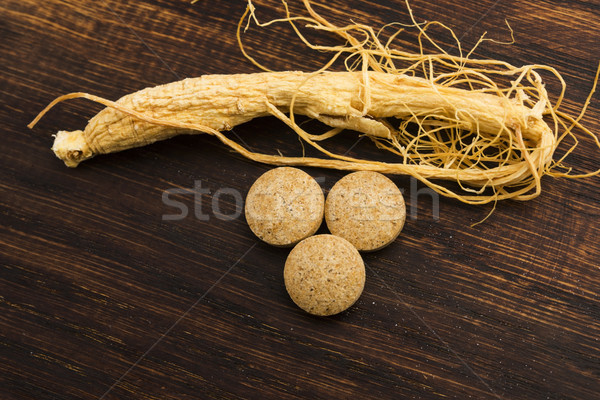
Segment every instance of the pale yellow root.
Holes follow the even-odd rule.
[[[94,156],[141,146],[178,135],[204,132],[215,136],[232,149],[253,160],[274,165],[311,166],[344,170],[366,170],[413,176],[443,195],[471,204],[483,204],[503,199],[528,200],[540,194],[543,174],[566,175],[552,170],[562,166],[562,160],[553,161],[553,154],[561,140],[567,136],[575,138],[572,130],[577,128],[598,139],[579,124],[580,117],[572,117],[559,110],[565,91],[564,81],[552,67],[537,65],[515,67],[497,60],[473,60],[469,58],[474,48],[464,57],[457,39],[459,56],[447,54],[427,33],[428,26],[436,25],[448,30],[455,39],[453,31],[439,23],[418,24],[406,2],[412,23],[401,28],[384,42],[370,27],[359,24],[336,27],[317,14],[308,0],[303,0],[308,16],[292,17],[284,0],[285,17],[263,24],[258,21],[251,0],[238,28],[238,38],[242,51],[254,64],[268,71],[245,51],[241,41],[241,27],[244,21],[263,27],[280,22],[289,23],[306,46],[322,53],[332,52],[332,57],[318,72],[267,72],[250,74],[203,76],[146,89],[126,96],[114,102],[85,93],[74,93],[57,98],[30,124],[31,128],[46,111],[61,101],[82,97],[108,106],[90,120],[84,130],[58,132],[53,147],[55,154],[71,168]],[[304,141],[320,151],[325,157],[292,157],[252,152],[222,133],[257,117],[276,116],[294,130]],[[344,130],[356,131],[370,137],[379,148],[397,155],[398,161],[392,163],[354,158],[329,152],[320,143]],[[309,27],[337,35],[347,43],[342,46],[321,46],[310,43],[295,25],[301,21]],[[421,52],[414,54],[392,48],[392,43],[404,28],[417,29]],[[318,136],[305,131],[295,121],[295,115],[304,115],[322,122],[333,129]],[[559,80],[562,90],[552,105],[539,72],[544,70]],[[338,59],[344,59],[346,72],[327,71]],[[441,184],[437,180],[455,181],[459,186],[456,190]],[[427,54],[423,49],[423,42],[433,46],[437,53]],[[544,116],[550,117],[551,126],[544,121]],[[399,125],[388,118],[402,119]]]
[[[396,134],[382,119],[387,117],[406,118],[430,115],[434,110],[437,117],[453,121],[458,129],[478,130],[481,135],[506,137],[518,146],[523,146],[520,134],[532,144],[528,162],[525,158],[520,165],[512,164],[484,170],[468,168],[456,170],[428,165],[414,165],[404,162],[384,164],[328,154],[333,158],[390,173],[409,174],[415,173],[426,179],[431,178],[457,180],[472,186],[505,185],[519,182],[534,169],[543,169],[551,160],[554,138],[551,130],[532,109],[498,96],[459,89],[436,86],[421,78],[372,72],[368,74],[370,92],[369,107],[364,112],[361,90],[365,85],[362,74],[349,72],[325,72],[312,75],[300,72],[275,72],[237,75],[210,75],[146,89],[126,96],[116,102],[122,110],[108,107],[91,119],[85,130],[70,132],[62,131],[57,134],[53,148],[56,155],[71,167],[94,156],[145,145],[183,133],[224,131],[257,117],[273,115],[292,125],[284,113],[289,112],[292,99],[294,99],[294,113],[309,116],[333,127],[351,129],[379,139],[392,140]],[[303,165],[314,165],[314,160],[306,158]],[[138,116],[125,115],[128,111],[137,112]]]

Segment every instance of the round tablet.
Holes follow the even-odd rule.
[[[324,197],[322,189],[312,177],[300,169],[288,167],[280,167],[268,171],[258,178],[251,187],[246,197],[245,210],[246,219],[250,228],[257,237],[269,244],[282,247],[291,246],[312,235],[316,232],[322,223],[324,211]]]
[[[348,241],[340,237],[327,234],[323,234],[310,237],[302,241],[292,249],[286,261],[284,269],[284,280],[286,289],[295,304],[307,312],[315,315],[324,316],[334,315],[347,309],[359,298],[363,290],[365,282],[365,269],[363,261],[357,249]]]
[[[359,250],[364,251],[371,251],[381,249],[395,240],[404,226],[406,214],[405,202],[402,194],[396,185],[388,178],[380,173],[367,171],[359,171],[347,175],[341,179],[333,186],[328,195],[325,206],[325,217],[327,226],[332,234],[345,238]]]

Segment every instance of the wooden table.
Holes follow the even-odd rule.
[[[69,101],[52,110],[32,131],[25,127],[48,102],[64,92],[83,91],[114,99],[142,88],[202,74],[258,72],[234,43],[237,22],[245,8],[246,1],[202,0],[191,6],[187,1],[4,0],[0,8],[2,158],[1,162],[0,397],[4,399],[370,398],[585,399],[600,398],[600,280],[599,177],[576,180],[543,178],[543,194],[530,202],[500,201],[485,223],[470,227],[487,216],[493,206],[472,206],[430,195],[422,185],[405,177],[392,178],[405,192],[409,216],[403,233],[394,244],[378,252],[364,254],[368,277],[363,295],[350,310],[331,318],[310,317],[292,303],[283,287],[282,268],[289,250],[261,244],[247,227],[242,211],[243,197],[254,180],[271,167],[242,158],[208,135],[183,136],[142,148],[94,158],[75,169],[66,168],[50,151],[53,132],[80,128],[102,107],[84,100]],[[510,41],[506,20],[514,31],[515,44],[482,43],[474,56],[504,60],[517,65],[537,63],[556,66],[568,84],[564,109],[577,115],[591,89],[600,55],[600,4],[598,0],[441,2],[411,1],[417,20],[440,20],[452,28],[468,50],[484,32],[495,41]],[[251,29],[245,37],[252,55],[273,69],[315,70],[325,56],[308,52],[283,25],[268,30]],[[403,1],[333,0],[317,10],[340,25],[352,20],[378,27],[394,21],[409,22]],[[295,134],[274,118],[254,120],[235,129],[235,135],[253,150],[299,154],[303,150]],[[580,145],[567,162],[579,173],[599,169],[600,152],[589,137],[580,136]],[[349,134],[332,145],[340,151],[371,153],[368,141]],[[600,130],[600,101],[596,94],[581,121],[598,137]],[[326,191],[345,173],[306,167]],[[281,4],[274,0],[255,1],[263,21],[281,15]],[[458,52],[447,32],[436,29],[438,39],[450,51]],[[301,10],[298,1],[291,1],[292,10]],[[415,42],[405,41],[407,48],[414,51]],[[328,42],[326,34],[311,37]]]

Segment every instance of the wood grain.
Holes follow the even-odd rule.
[[[282,271],[288,251],[258,243],[242,218],[226,218],[237,213],[239,201],[221,191],[229,187],[244,195],[254,180],[270,167],[245,160],[208,136],[184,137],[87,161],[76,169],[68,169],[48,150],[57,129],[80,129],[100,107],[78,100],[57,107],[32,131],[25,126],[56,95],[81,90],[114,99],[138,89],[200,74],[256,72],[235,44],[235,28],[247,2],[150,0],[146,2],[50,0],[5,0],[0,6],[2,156],[0,160],[0,397],[4,399],[368,398],[591,399],[600,397],[600,227],[600,182],[597,177],[581,180],[543,178],[544,193],[532,202],[502,202],[485,224],[469,227],[486,216],[491,207],[473,207],[445,199],[433,200],[421,186],[404,177],[392,178],[405,192],[410,217],[399,240],[382,251],[365,255],[367,282],[363,295],[352,309],[332,318],[311,318],[296,307],[284,291]],[[454,29],[467,49],[484,33],[496,41],[510,38],[505,19],[514,31],[516,42],[509,46],[486,42],[475,55],[500,59],[519,65],[537,63],[555,66],[567,81],[566,109],[577,114],[591,89],[600,51],[600,5],[597,0],[537,1],[428,2],[412,0],[411,5],[418,20],[440,20]],[[273,69],[313,70],[323,64],[323,55],[309,54],[283,26],[247,32],[246,41],[254,55]],[[338,24],[353,20],[376,26],[409,19],[403,1],[333,0],[317,9]],[[300,154],[302,149],[296,137],[279,122],[266,118],[240,126],[234,132],[254,149]],[[579,173],[598,169],[599,153],[591,139],[580,137],[580,146],[568,161]],[[211,192],[203,195],[182,194],[171,197],[187,207],[188,217],[175,221],[163,220],[163,215],[178,213],[162,199],[165,189],[194,187],[194,183]],[[337,151],[376,156],[373,146],[350,135],[331,143]],[[600,103],[596,94],[582,121],[596,136],[600,130]],[[344,173],[306,168],[327,191]],[[281,15],[281,4],[275,0],[256,1],[263,20]],[[438,39],[450,49],[454,44],[447,32],[438,31]],[[415,49],[415,41],[405,40],[406,49]],[[291,10],[300,10],[299,1],[291,1]],[[556,82],[548,82],[548,90],[557,90]],[[208,221],[194,216],[201,209]]]

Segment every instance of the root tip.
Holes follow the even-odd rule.
[[[56,156],[64,162],[66,166],[72,168],[77,167],[79,163],[90,158],[94,155],[86,141],[82,130],[77,130],[75,131],[59,131],[56,135],[52,149]]]

